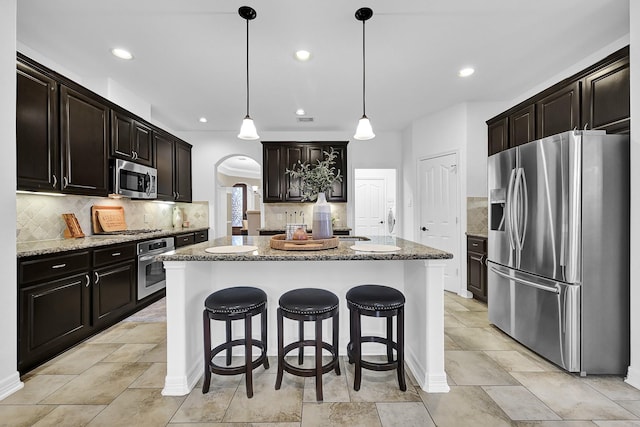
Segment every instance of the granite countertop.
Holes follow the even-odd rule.
[[[96,247],[113,245],[122,243],[142,241],[160,237],[176,236],[181,234],[208,230],[208,226],[199,228],[193,227],[194,228],[170,229],[162,230],[154,232],[128,235],[88,235],[82,238],[76,238],[40,241],[17,243],[17,257],[19,258],[37,255],[51,254]]]
[[[484,238],[488,238],[488,232],[468,232],[470,231],[466,232],[466,235],[472,237]]]
[[[169,253],[158,255],[156,259],[167,261],[315,261],[338,260],[409,260],[446,259],[453,258],[452,254],[400,238],[386,237],[372,237],[370,241],[359,242],[352,239],[342,239],[337,248],[324,250],[302,251],[291,251],[272,249],[270,245],[271,236],[228,236],[215,239],[215,240],[181,248]],[[227,254],[214,254],[205,252],[205,248],[229,245],[248,245],[257,246],[257,250],[250,252]],[[400,250],[393,252],[370,252],[356,251],[349,248],[355,244],[382,244],[398,246]]]
[[[266,227],[262,228],[258,228],[257,230],[259,231],[270,232],[281,232],[283,235],[285,232],[285,228],[277,227]],[[350,227],[343,226],[341,227],[332,227],[333,231],[350,231],[353,229]],[[308,225],[307,231],[311,233],[311,229]]]

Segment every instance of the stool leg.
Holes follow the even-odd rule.
[[[333,344],[333,353],[332,355],[336,362],[335,367],[335,371],[337,375],[341,374],[340,370],[338,353],[339,337],[339,312],[336,313],[332,320],[333,332],[332,330]]]
[[[225,321],[226,331],[226,342],[229,343],[232,341],[231,336],[231,320],[227,320]],[[226,365],[229,366],[231,365],[232,352],[232,348],[233,347],[229,346],[226,351]]]
[[[315,377],[316,383],[316,395],[317,401],[321,402],[323,401],[322,380],[322,320],[315,320],[315,367],[316,373]]]
[[[356,335],[353,342],[353,358],[355,363],[354,370],[354,390],[357,391],[360,389],[361,381],[361,374],[362,370],[361,363],[361,329],[360,312],[356,311],[355,315],[353,316],[354,322],[354,331]]]
[[[350,321],[350,340],[347,346],[347,351],[348,361],[349,365],[354,363],[353,352],[353,348],[356,335],[354,328],[356,311],[355,309],[349,308]]]
[[[277,375],[275,387],[276,390],[279,390],[281,386],[283,374],[284,353],[283,334],[283,318],[282,311],[279,307],[277,310],[277,330],[278,352],[278,362]]]
[[[399,385],[401,391],[406,391],[406,386],[404,368],[404,309],[400,308],[398,311],[397,320],[397,361],[398,365],[397,370]]]
[[[387,350],[387,362],[389,363],[393,362],[393,350],[392,346],[393,338],[393,316],[389,316],[388,318],[387,316],[387,338],[386,336],[387,340],[386,346]]]
[[[264,356],[264,360],[263,365],[265,369],[269,369],[269,363],[267,355],[266,356],[267,350],[267,308],[261,313],[261,338],[263,345],[262,353]]]
[[[210,320],[206,308],[203,312],[203,323],[204,345],[204,374],[202,392],[204,394],[208,393],[210,386],[211,374],[209,366],[209,363],[211,359],[211,341]]]
[[[245,371],[246,387],[247,397],[250,398],[253,396],[252,367],[252,317],[246,314],[244,319],[245,327]]]
[[[300,346],[299,348],[298,361],[298,365],[302,365],[304,361],[304,346]],[[301,321],[299,321],[299,341],[303,341],[304,339],[304,323],[301,319]]]

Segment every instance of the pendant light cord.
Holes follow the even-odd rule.
[[[249,19],[246,19],[246,87],[247,91],[246,96],[246,116],[249,117]]]
[[[362,49],[363,71],[363,117],[367,116],[366,115],[365,106],[365,67],[365,24],[365,20],[362,21],[363,25],[363,39],[362,44],[363,48]]]

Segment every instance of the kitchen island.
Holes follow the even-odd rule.
[[[157,256],[164,264],[167,274],[166,298],[167,320],[167,373],[162,395],[187,395],[203,374],[202,312],[205,298],[211,293],[222,288],[237,286],[254,286],[262,289],[268,294],[268,355],[277,354],[276,312],[280,295],[289,290],[304,287],[322,288],[334,292],[340,299],[340,329],[339,352],[344,356],[349,338],[349,318],[345,295],[351,287],[363,284],[382,284],[396,288],[405,294],[405,362],[425,392],[448,392],[449,388],[444,370],[444,267],[442,260],[452,258],[451,254],[399,238],[382,237],[366,242],[344,240],[334,249],[308,251],[287,251],[272,249],[268,236],[234,236],[220,238]],[[362,322],[363,334],[384,334],[386,323],[380,319],[366,318]],[[230,254],[209,253],[204,250],[213,246],[256,246],[255,250]],[[392,252],[357,251],[350,248],[355,244],[393,245],[399,248]],[[224,336],[224,322],[212,322],[213,342],[218,344]],[[285,342],[297,336],[297,324],[288,321],[285,325]],[[234,322],[233,337],[243,334],[242,322]],[[330,336],[329,322],[325,322],[323,336]],[[382,353],[383,347],[374,350]]]

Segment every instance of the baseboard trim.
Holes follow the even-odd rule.
[[[0,401],[24,387],[24,383],[20,381],[20,377],[19,372],[16,371],[15,373],[1,380],[0,381]]]

